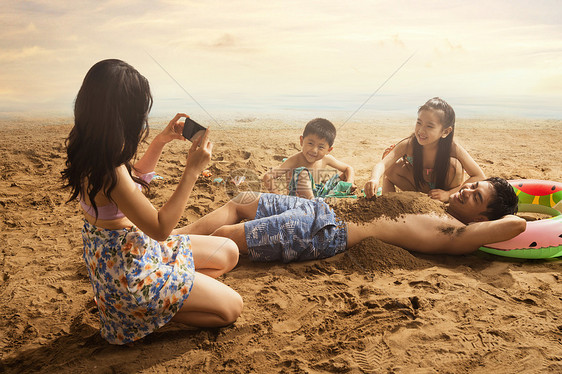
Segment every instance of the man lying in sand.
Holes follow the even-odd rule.
[[[365,222],[347,218],[343,222],[328,204],[320,200],[311,200],[290,196],[246,192],[192,224],[184,228],[188,234],[209,234],[230,238],[238,245],[240,253],[247,254],[254,261],[302,261],[332,257],[368,237],[373,237],[409,250],[428,253],[465,254],[476,250],[483,245],[510,239],[525,230],[526,220],[513,215],[517,210],[517,196],[506,180],[494,177],[483,181],[464,185],[459,191],[451,195],[447,206],[439,212],[439,207],[430,211],[422,209],[420,204],[409,204],[418,210],[393,215],[383,211],[384,204],[378,206],[374,201],[372,205],[366,200],[358,203],[357,216],[367,209],[373,215]],[[418,194],[419,199],[432,199]],[[392,199],[391,195],[377,199]]]

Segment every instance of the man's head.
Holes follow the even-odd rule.
[[[462,222],[467,224],[473,222],[495,220],[507,215],[516,213],[518,208],[518,199],[511,185],[504,179],[496,177],[492,177],[483,181],[471,183],[463,185],[458,192],[450,196],[449,203],[448,212]]]
[[[313,162],[321,159],[330,152],[333,148],[332,146],[334,142],[336,134],[336,128],[330,121],[321,118],[317,118],[310,121],[306,126],[300,139],[300,143],[302,148],[302,153],[309,162]]]

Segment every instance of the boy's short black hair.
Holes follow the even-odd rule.
[[[329,121],[325,119],[321,118],[315,118],[307,123],[303,133],[303,137],[310,135],[315,135],[327,141],[331,148],[335,140],[336,134],[336,129],[334,125]]]
[[[482,213],[485,216],[490,220],[495,220],[504,216],[517,213],[518,209],[518,198],[512,186],[505,179],[497,177],[492,177],[485,180],[493,185],[495,193],[494,197],[487,207],[486,211]]]

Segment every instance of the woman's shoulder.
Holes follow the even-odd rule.
[[[401,140],[395,144],[395,149],[397,152],[405,154],[409,154],[409,155],[413,153],[413,145],[411,140],[412,138],[411,136]]]
[[[116,184],[116,188],[120,184],[127,184],[130,180],[130,183],[134,183],[128,171],[126,166],[123,164],[115,168]],[[111,200],[105,195],[105,191],[109,186],[111,179],[109,175],[106,175],[103,179],[103,186],[97,194],[95,198],[96,204],[106,204]],[[89,183],[88,177],[84,180],[84,184],[85,190]]]
[[[129,179],[132,181],[131,175],[125,164],[121,164],[121,165],[116,167],[115,170],[118,182],[125,178],[125,180]]]
[[[473,158],[472,157],[465,148],[461,145],[453,142],[451,149],[451,153],[450,153],[452,158],[455,158],[461,162],[461,164],[465,165],[470,162],[474,162]]]
[[[462,146],[453,140],[451,144],[450,152],[450,156],[456,158],[458,158],[460,154],[465,153],[467,153],[466,152]]]
[[[115,190],[132,190],[133,188],[137,188],[137,184],[133,178],[129,170],[126,165],[120,165],[115,169],[116,173],[116,181]]]

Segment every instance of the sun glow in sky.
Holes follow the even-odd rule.
[[[154,98],[153,115],[170,115],[179,111],[200,112],[202,107],[216,115],[235,113],[239,115],[280,114],[299,111],[307,118],[327,112],[339,113],[342,119],[354,111],[392,74],[397,72],[357,114],[367,116],[383,113],[413,114],[424,101],[434,96],[443,97],[453,105],[459,117],[484,116],[521,116],[562,119],[562,7],[558,1],[363,1],[241,1],[197,0],[138,1],[120,0],[75,2],[57,1],[3,1],[0,36],[0,117],[27,116],[71,116],[73,101],[86,72],[98,60],[118,57],[132,65],[150,80]],[[397,73],[398,67],[413,55]]]

